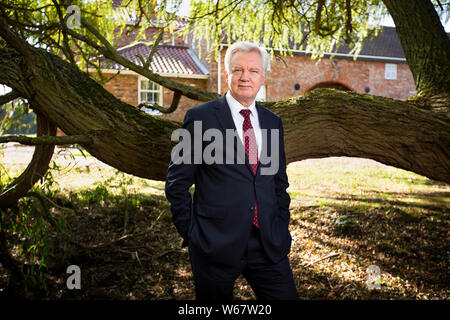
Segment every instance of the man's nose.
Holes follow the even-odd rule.
[[[249,71],[245,70],[244,70],[241,75],[240,79],[238,80],[243,81],[249,81],[250,77],[249,79]]]

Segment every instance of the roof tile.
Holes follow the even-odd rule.
[[[203,75],[207,74],[205,67],[200,65],[201,62],[193,58],[194,53],[190,52],[188,47],[161,45],[155,53],[150,64],[150,69],[156,73],[164,73],[186,75]],[[151,51],[151,46],[141,42],[139,42],[133,45],[124,47],[117,50],[120,55],[138,65],[142,66],[142,62],[137,58],[138,54],[142,56],[145,59]],[[115,62],[110,62],[110,69],[125,70],[126,68]]]

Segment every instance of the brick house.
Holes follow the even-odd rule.
[[[292,55],[287,55],[271,60],[270,69],[266,76],[266,82],[258,96],[257,100],[274,101],[297,95],[301,95],[310,90],[321,87],[351,90],[359,93],[376,95],[405,100],[415,92],[414,80],[405,58],[396,30],[392,27],[384,27],[382,32],[376,37],[366,42],[356,60],[347,46],[343,46],[332,56],[328,53],[321,59],[311,59],[310,53],[295,49]],[[152,60],[151,70],[161,75],[198,88],[223,94],[227,91],[226,75],[223,63],[227,48],[227,44],[221,45],[217,61],[211,58],[214,54],[200,56],[197,51],[197,46],[187,37],[176,36],[184,24],[181,20],[173,35],[166,35]],[[112,74],[122,71],[103,87],[125,102],[135,105],[145,101],[154,102],[166,107],[170,105],[173,92],[160,86],[113,62],[103,72]],[[151,48],[143,43],[127,44],[133,41],[136,33],[116,35],[119,46],[118,52],[125,57],[138,63],[137,54],[146,57]],[[182,120],[186,111],[199,103],[183,96],[175,113],[163,115],[166,119]],[[157,28],[148,28],[147,35],[157,34]]]

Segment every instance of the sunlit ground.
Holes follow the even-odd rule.
[[[449,254],[449,228],[450,190],[449,186],[406,171],[382,165],[371,160],[348,158],[330,158],[319,160],[309,160],[291,164],[288,169],[291,185],[289,189],[292,199],[291,213],[292,219],[291,233],[294,239],[291,258],[294,271],[297,275],[299,290],[308,296],[308,290],[312,290],[322,297],[326,294],[330,298],[360,298],[368,296],[431,298],[443,298],[449,294],[449,280],[447,271]],[[369,287],[380,287],[380,291],[368,292],[360,290],[368,287],[367,268],[372,265],[379,267],[380,273],[378,282]],[[309,282],[317,277],[321,285]]]
[[[340,157],[339,158],[313,159],[292,163],[288,167],[291,200],[291,234],[293,239],[290,259],[300,297],[306,299],[449,299],[450,283],[448,275],[450,243],[450,186],[406,171],[383,165],[372,160]],[[71,203],[78,218],[70,218],[74,226],[79,223],[76,240],[94,244],[106,238],[117,239],[117,235],[137,233],[152,227],[149,237],[129,239],[134,242],[118,242],[116,247],[110,249],[118,258],[113,267],[102,258],[89,256],[84,268],[97,275],[90,279],[82,296],[74,297],[63,290],[58,291],[57,297],[82,298],[93,297],[135,299],[193,299],[193,285],[187,251],[180,248],[180,239],[170,221],[170,213],[164,195],[164,182],[141,179],[121,173],[89,156],[85,158],[75,150],[63,151],[53,159],[58,170],[51,170],[50,188],[59,189],[59,194]],[[11,153],[0,159],[7,168],[10,176],[18,175],[28,161],[24,158],[12,161]],[[244,279],[240,278],[235,286],[235,297],[242,299],[253,299],[253,293]],[[120,205],[123,209],[123,198],[126,198],[126,224],[121,211],[115,209]],[[368,282],[368,268],[374,269],[375,273]],[[151,208],[148,203],[129,199],[151,199]],[[126,279],[119,275],[128,269]],[[109,281],[98,282],[104,276]],[[107,196],[98,197],[106,192]]]

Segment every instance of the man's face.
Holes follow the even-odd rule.
[[[264,84],[265,78],[263,67],[263,59],[258,51],[251,51],[247,52],[241,51],[237,51],[232,56],[230,62],[230,74],[228,74],[227,79],[229,90],[232,96],[245,107],[248,107],[254,100],[261,86]]]

